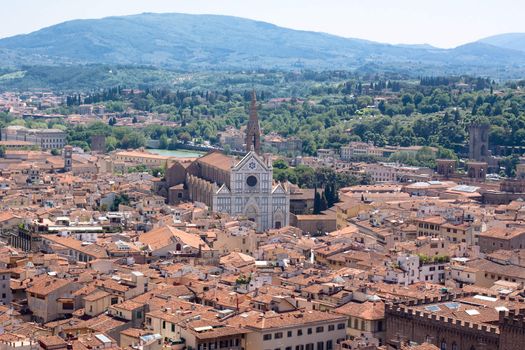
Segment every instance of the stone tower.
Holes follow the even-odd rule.
[[[246,132],[246,152],[254,151],[258,154],[260,154],[260,128],[258,118],[256,100],[256,94],[254,89],[252,92],[252,98],[251,102],[250,113],[247,127]]]
[[[92,152],[103,153],[105,153],[106,147],[106,139],[104,135],[92,135],[91,138],[91,148]]]
[[[437,173],[447,178],[453,176],[454,176],[456,168],[456,161],[452,159],[436,159],[437,169]]]
[[[489,152],[488,148],[489,144],[488,140],[489,136],[489,124],[472,124],[469,129],[469,159],[474,160],[480,162],[486,162],[488,159]]]
[[[69,145],[68,145],[64,147],[64,171],[68,172],[72,171],[72,155],[73,147]]]

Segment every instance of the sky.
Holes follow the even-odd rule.
[[[265,21],[281,26],[296,29],[324,32],[345,37],[358,38],[393,44],[421,44],[425,43],[444,48],[450,48],[496,34],[514,32],[525,32],[525,22],[522,17],[525,12],[525,1],[521,0],[326,0],[0,0],[0,38],[30,32],[68,20],[134,14],[146,12],[171,12],[230,15]]]

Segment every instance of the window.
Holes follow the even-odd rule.
[[[320,341],[322,342],[317,342],[317,350],[324,350],[324,342]]]
[[[288,331],[287,333],[287,337],[292,337],[292,331]]]
[[[247,178],[246,182],[248,186],[252,187],[256,186],[257,182],[257,178],[254,176],[252,175]]]
[[[163,321],[162,324],[162,328],[165,329],[166,329],[166,321]]]
[[[383,330],[383,323],[382,321],[378,321],[377,326],[377,331],[380,332]]]
[[[175,332],[175,324],[172,323],[171,326],[171,332]]]
[[[266,341],[270,340],[272,339],[272,335],[270,334],[266,334],[263,336],[263,340]]]
[[[274,339],[279,339],[283,338],[283,333],[281,332],[276,333],[274,335]]]
[[[292,347],[290,346],[288,347],[286,347],[285,350],[292,350]]]
[[[303,333],[302,329],[298,329],[300,330],[297,330],[297,336],[302,336],[303,334]]]
[[[308,328],[307,330],[307,334],[312,334],[312,328]]]
[[[324,332],[324,328],[323,326],[319,326],[317,327],[316,328],[316,333],[320,333]]]
[[[328,331],[334,331],[335,329],[335,325],[331,324],[333,325],[329,325],[328,327]]]
[[[333,350],[333,342],[332,340],[328,340],[326,343],[326,350]]]
[[[440,350],[447,350],[447,345],[445,340],[443,340],[441,341]]]
[[[345,323],[340,323],[337,325],[337,329],[340,330],[345,328]]]
[[[313,343],[309,343],[307,344],[306,345],[306,350],[312,350],[314,349],[314,345]]]

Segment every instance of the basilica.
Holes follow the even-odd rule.
[[[271,160],[261,154],[260,132],[255,91],[252,96],[249,120],[246,130],[246,155],[240,159],[217,152],[212,152],[187,164],[176,162],[167,169],[166,180],[169,202],[174,204],[182,200],[186,200],[205,203],[215,212],[227,213],[233,216],[244,217],[256,223],[259,231],[263,231],[289,225],[290,190],[288,184],[274,182]]]

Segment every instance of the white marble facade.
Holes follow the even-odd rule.
[[[225,212],[235,216],[243,216],[257,223],[257,227],[259,231],[263,231],[274,228],[278,228],[289,225],[289,217],[290,195],[288,187],[284,184],[280,183],[274,184],[273,179],[273,170],[271,165],[266,162],[263,158],[253,151],[251,151],[238,163],[231,169],[230,188],[223,184],[213,196],[213,210],[217,212]]]

